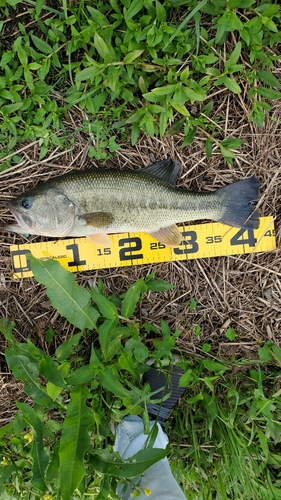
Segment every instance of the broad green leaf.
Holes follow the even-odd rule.
[[[162,22],[166,20],[166,10],[165,8],[160,1],[156,0],[156,14],[158,21]]]
[[[24,68],[25,67],[26,67],[28,63],[28,56],[26,52],[23,48],[22,46],[18,46],[18,47],[17,51],[18,55],[20,61]]]
[[[192,369],[188,369],[180,378],[179,383],[179,387],[188,387],[190,384],[194,379],[193,371]]]
[[[268,362],[272,360],[272,354],[271,350],[269,346],[265,344],[265,345],[258,349],[258,354],[260,361],[264,362]]]
[[[148,91],[146,81],[142,75],[140,75],[138,80],[138,84],[140,89],[143,94],[147,92]]]
[[[126,88],[124,87],[121,92],[121,97],[127,102],[132,102],[134,100],[134,96],[132,92]]]
[[[124,352],[121,356],[118,357],[118,362],[119,366],[130,373],[136,378],[138,378],[138,374],[136,369],[135,369],[131,353],[128,352]]]
[[[207,370],[218,372],[224,372],[225,370],[229,370],[229,368],[225,365],[216,361],[206,359],[202,361],[203,363],[203,364]]]
[[[152,113],[159,113],[164,112],[166,111],[164,107],[156,104],[149,104],[148,106],[148,110]]]
[[[114,66],[110,66],[108,69],[106,79],[107,85],[114,93],[116,90],[116,89],[118,81],[118,69]]]
[[[43,7],[45,3],[45,0],[36,0],[35,4],[35,8],[36,16],[39,18],[40,15]]]
[[[166,112],[162,112],[160,115],[160,129],[159,127],[160,136],[163,137],[166,131],[168,120],[168,113]]]
[[[154,121],[152,117],[148,114],[149,115],[146,115],[145,119],[143,119],[140,125],[147,134],[151,136],[149,137],[154,137],[155,132]]]
[[[45,54],[51,54],[53,51],[52,47],[46,42],[40,38],[36,36],[31,34],[31,38],[34,44],[39,51],[44,53]]]
[[[82,335],[82,332],[79,332],[79,333],[72,335],[70,339],[66,341],[59,345],[55,352],[57,359],[61,362],[67,359],[72,353],[74,349],[79,343],[80,339]]]
[[[43,492],[46,492],[47,488],[44,477],[45,477],[45,472],[49,461],[49,457],[45,450],[44,446],[43,437],[43,426],[41,421],[34,409],[25,403],[17,403],[18,407],[22,412],[27,414],[28,418],[27,420],[34,432],[32,444],[32,450],[31,455],[33,460],[32,471],[32,478],[31,483],[38,489]]]
[[[1,89],[0,92],[0,97],[4,97],[2,98],[7,99],[13,101],[14,101],[14,99],[12,93],[6,89]]]
[[[264,83],[270,86],[278,88],[281,88],[281,84],[277,78],[270,72],[265,70],[259,69],[256,72],[260,80]]]
[[[96,374],[96,370],[89,364],[82,366],[71,373],[66,379],[67,384],[73,385],[77,386],[85,383],[88,382],[93,379]]]
[[[10,435],[14,432],[13,429],[13,421],[10,422],[0,427],[0,439],[6,435]]]
[[[233,30],[239,30],[243,28],[243,24],[242,23],[238,17],[235,12],[231,11],[229,12],[228,13],[228,20],[230,25]]]
[[[130,4],[129,8],[128,9],[124,9],[124,18],[126,23],[131,19],[142,9],[143,5],[143,0],[133,0]]]
[[[93,286],[91,289],[91,296],[93,300],[97,305],[101,314],[107,318],[110,319],[114,319],[118,316],[118,312],[116,306],[109,300],[103,295],[97,291]]]
[[[41,385],[38,381],[39,372],[36,364],[31,362],[27,356],[23,356],[16,353],[14,354],[12,349],[6,349],[5,354],[6,360],[9,367],[12,371],[15,377],[19,380],[24,381],[24,390],[26,394],[34,399],[38,404],[42,404],[44,405],[50,403],[50,399]]]
[[[157,279],[153,280],[150,280],[146,282],[147,286],[147,289],[155,292],[159,292],[167,290],[174,289],[175,287],[175,285],[173,285],[163,280]]]
[[[265,98],[268,99],[280,99],[281,97],[281,92],[279,92],[273,89],[263,88],[265,87],[259,87],[257,90],[257,92]]]
[[[0,330],[4,335],[5,338],[9,340],[12,340],[12,332],[15,325],[15,323],[11,321],[4,317],[0,318]]]
[[[231,91],[236,94],[240,94],[241,93],[241,89],[237,82],[233,79],[226,76],[225,75],[223,82],[226,87]]]
[[[124,387],[122,385],[118,378],[112,371],[109,366],[104,369],[104,371],[99,372],[99,379],[102,386],[116,396],[123,398],[126,397],[130,397],[130,391],[129,391]]]
[[[174,104],[174,103],[172,100],[171,103],[174,109],[179,113],[184,116],[190,116],[190,114],[186,107],[184,105],[178,104]]]
[[[187,99],[193,101],[204,101],[205,97],[206,99],[206,95],[202,88],[202,94],[200,91],[200,93],[195,91],[189,87],[185,86],[183,86],[182,89],[184,91],[186,98]]]
[[[212,155],[212,150],[213,140],[209,138],[208,138],[206,142],[205,148],[206,150],[206,154],[207,158],[210,158]]]
[[[240,41],[235,45],[235,47],[225,64],[225,67],[228,68],[236,64],[239,58],[241,53],[241,49],[242,45]]]
[[[100,35],[96,32],[95,31],[94,38],[94,45],[102,59],[105,59],[106,56],[111,54],[110,51],[110,50],[106,43]]]
[[[137,477],[145,472],[151,466],[167,456],[168,451],[167,449],[150,448],[141,450],[131,457],[124,461],[115,453],[110,453],[107,449],[98,454],[90,455],[89,460],[94,470],[114,476],[125,478]]]
[[[107,360],[107,357],[108,347],[110,343],[111,339],[111,334],[113,330],[118,324],[119,321],[117,316],[112,319],[106,319],[98,328],[99,340],[101,348],[101,351],[105,360]]]
[[[60,496],[61,500],[69,500],[76,488],[78,488],[86,473],[84,462],[84,455],[90,445],[90,438],[88,433],[88,429],[93,423],[93,414],[91,409],[87,406],[86,401],[90,396],[90,392],[86,386],[81,385],[75,388],[75,390],[71,393],[70,400],[67,407],[67,412],[62,431],[60,442],[59,456],[60,460],[59,476],[60,486]]]
[[[96,370],[99,369],[103,369],[103,365],[100,360],[94,347],[92,343],[91,353],[90,362],[91,367]]]
[[[92,344],[90,363],[79,368],[74,371],[68,376],[66,375],[65,377],[68,384],[79,385],[90,381],[104,368],[103,365],[98,357],[94,347]]]
[[[222,154],[226,159],[229,158],[234,158],[235,156],[233,152],[227,148],[225,148],[220,142],[220,149]]]
[[[144,99],[150,102],[155,103],[161,102],[161,100],[160,96],[158,96],[151,92],[146,92],[148,93],[144,93],[143,96]]]
[[[276,33],[278,33],[278,28],[275,22],[271,19],[265,16],[262,16],[262,23],[270,30]]]
[[[39,370],[40,373],[47,378],[47,380],[51,382],[55,385],[59,387],[65,387],[65,384],[60,372],[59,373],[58,368],[56,364],[52,358],[48,355],[44,355],[44,356],[40,361],[38,366]]]
[[[281,349],[276,345],[272,345],[271,350],[273,356],[279,364],[280,367],[281,365]]]
[[[126,318],[128,318],[132,315],[135,310],[137,303],[140,301],[141,295],[143,292],[147,291],[147,286],[143,278],[141,278],[134,283],[130,285],[128,289],[122,302],[121,311],[122,316]]]
[[[133,61],[143,53],[143,50],[134,50],[134,51],[127,53],[123,60],[124,64],[129,64],[133,62]]]
[[[232,328],[228,328],[225,333],[225,336],[231,341],[233,341],[236,337],[236,331]]]
[[[94,21],[101,26],[105,26],[108,25],[108,21],[105,15],[99,10],[97,10],[97,9],[87,5],[87,8],[89,12],[91,15],[92,20]]]
[[[156,96],[164,96],[169,95],[176,91],[178,87],[177,83],[155,88],[150,92]]]
[[[96,328],[96,322],[99,316],[98,312],[94,308],[89,305],[90,297],[90,292],[76,283],[73,274],[65,269],[55,260],[50,260],[45,262],[38,260],[30,254],[29,258],[31,263],[31,267],[36,280],[40,283],[46,286],[46,292],[52,304],[62,316],[66,317],[68,321],[81,330],[87,328],[91,330]]]
[[[17,103],[5,105],[1,107],[1,111],[5,117],[17,111],[23,106],[23,102],[19,102],[21,103]]]
[[[58,439],[52,447],[52,452],[49,463],[46,473],[46,480],[49,484],[53,482],[57,476],[58,475],[59,465],[59,441]],[[49,496],[45,496],[42,500],[47,500]]]
[[[221,142],[222,145],[227,148],[238,149],[241,145],[245,143],[246,142],[242,139],[236,138],[228,138],[230,139],[226,139]]]
[[[136,359],[139,363],[143,363],[148,358],[149,352],[147,346],[141,343],[140,344],[140,345],[133,349],[133,352]]]
[[[77,73],[76,72],[75,80],[78,82],[83,81],[89,79],[91,79],[92,82],[94,78],[97,75],[104,72],[104,65],[96,65],[94,66],[89,66],[85,68]],[[84,95],[83,98],[84,100]]]
[[[52,382],[47,382],[46,388],[48,396],[53,400],[51,401],[55,401],[61,393],[63,389],[63,388],[53,384]]]
[[[136,143],[139,137],[140,133],[140,128],[138,124],[139,123],[134,123],[132,128],[131,135],[131,144],[134,146]]]

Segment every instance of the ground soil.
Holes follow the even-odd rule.
[[[205,134],[199,130],[192,144],[185,148],[180,147],[184,136],[180,134],[160,140],[142,136],[134,148],[127,140],[107,164],[117,169],[124,168],[137,169],[169,155],[181,161],[183,166],[178,184],[194,191],[212,190],[252,175],[258,176],[262,182],[259,205],[262,215],[273,215],[275,219],[277,249],[271,252],[150,265],[89,271],[75,274],[77,282],[87,287],[89,281],[103,280],[106,293],[122,294],[134,280],[155,271],[157,276],[175,285],[173,290],[162,293],[150,293],[145,296],[137,313],[138,320],[142,317],[158,325],[163,317],[173,330],[182,329],[176,345],[187,356],[202,355],[202,345],[207,342],[212,346],[209,355],[228,359],[232,356],[243,359],[256,359],[259,346],[268,339],[281,346],[280,322],[281,318],[280,224],[281,220],[280,200],[281,196],[280,172],[281,140],[281,102],[276,101],[262,129],[248,123],[249,105],[243,95],[231,97],[228,92],[221,92],[214,96],[216,112],[212,119],[216,119],[222,138],[241,137],[245,142],[238,152],[232,167],[225,162],[218,147],[214,146],[213,156],[208,160],[205,151]],[[47,297],[43,286],[37,284],[33,278],[13,280],[9,245],[25,243],[25,237],[1,230],[0,263],[0,317],[4,316],[15,322],[15,336],[23,342],[28,336],[37,345],[46,351],[51,350],[74,331],[52,307]],[[76,109],[77,116],[69,115],[67,119],[67,127],[72,128],[75,139],[75,146],[68,151],[52,150],[40,162],[38,142],[18,146],[22,161],[0,174],[0,225],[12,221],[12,217],[6,205],[9,200],[42,181],[74,169],[84,169],[98,165],[98,161],[87,158],[89,144],[94,144],[94,139],[78,131],[79,120],[83,118]],[[14,380],[6,364],[4,355],[7,344],[3,336],[0,340],[0,360],[1,364],[0,383],[1,392],[0,413],[0,425],[10,420],[16,408],[15,401],[25,397],[20,383]],[[45,342],[45,332],[51,326],[57,334],[52,347]],[[232,343],[224,336],[227,328],[233,328],[238,335]],[[191,312],[189,306],[192,297],[198,305]],[[28,242],[47,240],[42,237],[29,237]],[[202,334],[196,335],[196,328],[200,324]]]

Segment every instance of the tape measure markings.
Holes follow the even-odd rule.
[[[33,276],[28,259],[26,255],[30,252],[40,260],[56,259],[67,269],[73,272],[96,269],[118,267],[201,258],[226,256],[230,255],[269,251],[276,248],[275,235],[273,217],[262,217],[260,223],[260,227],[256,230],[249,230],[233,228],[219,223],[211,223],[188,226],[178,226],[184,238],[178,247],[168,247],[152,238],[148,233],[126,233],[109,235],[112,241],[111,247],[101,247],[85,238],[78,238],[17,245],[12,245],[10,249],[15,278],[20,278]]]

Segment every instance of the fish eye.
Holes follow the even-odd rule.
[[[27,199],[29,198],[25,199],[24,199],[21,204],[23,208],[28,209],[30,209],[32,207],[32,203],[31,199]]]

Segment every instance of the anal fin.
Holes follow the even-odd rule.
[[[173,246],[177,246],[181,243],[182,239],[182,237],[178,227],[175,223],[172,225],[164,228],[160,228],[160,229],[152,233],[150,233],[153,237],[165,245],[173,247]]]
[[[106,233],[94,233],[96,234],[87,235],[87,238],[94,243],[95,243],[99,245],[106,246],[111,245],[111,241],[109,237]]]

